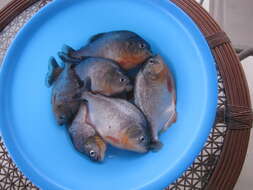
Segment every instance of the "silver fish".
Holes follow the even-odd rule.
[[[93,127],[89,124],[87,122],[88,113],[87,106],[83,103],[82,103],[78,112],[76,116],[68,130],[75,148],[80,152],[85,154],[93,161],[98,161],[100,162],[104,160],[105,152],[107,147],[106,144],[103,140],[97,133]]]
[[[70,47],[66,45],[63,47],[63,51],[67,53],[69,57],[75,58],[77,59],[81,59],[85,57],[100,57],[107,58],[113,60],[119,64],[122,68],[128,70],[133,68],[141,64],[148,58],[152,55],[151,48],[149,44],[141,37],[137,34],[133,32],[129,31],[113,31],[111,32],[101,33],[94,36],[89,40],[88,44],[77,51]]]
[[[89,123],[94,126],[101,137],[107,142],[116,147],[137,152],[143,153],[148,151],[150,138],[148,128],[148,124],[145,117],[139,109],[132,104],[127,101],[122,99],[105,97],[104,95],[94,94],[88,91],[86,91],[82,94],[82,98],[87,101],[87,105],[89,112]]]
[[[75,65],[74,69],[78,77],[84,82],[84,80],[88,77],[91,79],[92,83],[91,90],[94,92],[102,94],[108,96],[116,95],[121,93],[124,92],[128,92],[130,91],[134,88],[131,84],[130,80],[124,73],[120,67],[113,61],[108,59],[100,58],[87,58],[83,60],[84,61],[73,63]],[[75,60],[72,60],[67,57],[64,53],[60,53],[59,55],[61,59],[65,62],[71,62],[71,61],[75,62]]]
[[[174,80],[171,72],[165,63],[161,56],[154,56],[147,60],[143,68],[139,72],[136,79],[134,93],[135,103],[142,111],[147,118],[150,124],[151,130],[151,147],[156,150],[160,149],[162,147],[162,143],[160,142],[158,137],[159,133],[166,130],[172,123],[176,122],[177,117],[176,106],[176,93]]]
[[[77,102],[67,102],[67,100],[71,98],[78,90],[78,89],[82,87],[82,82],[76,74],[73,68],[74,65],[68,62],[65,62],[65,67],[63,68],[59,66],[54,57],[51,57],[49,61],[49,70],[46,79],[47,85],[48,87],[52,86],[52,92],[51,101],[53,110],[56,120],[59,125],[62,125],[70,123],[74,117],[77,112],[79,107],[79,103]]]

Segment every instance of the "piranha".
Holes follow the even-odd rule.
[[[95,94],[88,90],[86,85],[86,89],[83,93],[81,98],[85,101],[88,109],[89,114],[88,123],[94,127],[98,133],[105,141],[114,146],[119,148],[137,152],[144,153],[148,151],[149,149],[150,136],[148,128],[148,123],[145,117],[141,111],[137,107],[125,100],[116,98],[107,97],[99,94]]]
[[[161,56],[157,55],[150,58],[144,63],[143,67],[139,72],[136,79],[135,83],[134,96],[134,101],[137,106],[141,109],[150,124],[151,134],[151,149],[158,150],[162,147],[162,143],[159,141],[158,137],[159,133],[165,131],[172,123],[176,122],[177,117],[176,106],[176,92],[175,85],[172,74]]]
[[[80,62],[68,58],[66,54],[62,53],[59,53],[60,58],[65,62],[71,62],[76,65],[74,69],[79,78],[84,82],[84,80],[88,77],[91,79],[92,83],[91,89],[93,92],[102,94],[107,96],[111,96],[119,94],[123,92],[127,92],[132,91],[133,87],[130,80],[124,73],[120,67],[113,61],[108,59],[100,58],[91,58],[93,57],[86,58]]]
[[[69,46],[65,45],[63,46],[62,51],[68,54],[69,57],[78,59],[82,59],[85,57],[100,57],[109,59],[113,60],[119,64],[123,69],[128,70],[133,68],[142,63],[152,55],[151,48],[149,44],[141,37],[134,32],[126,31],[113,31],[111,32],[102,33],[92,36],[89,41],[87,45],[83,47],[78,50],[75,50]]]
[[[81,105],[77,114],[71,125],[68,130],[69,133],[71,137],[73,143],[76,149],[80,152],[88,156],[91,160],[96,162],[100,162],[104,160],[105,153],[107,148],[106,144],[103,139],[102,139],[91,125],[87,123],[88,112],[87,107],[85,103],[81,103]]]
[[[46,79],[46,83],[48,87],[53,86],[52,89],[51,101],[56,120],[59,125],[62,125],[67,124],[73,119],[77,112],[79,107],[79,102],[75,101],[71,102],[67,101],[74,95],[75,95],[75,92],[83,86],[82,82],[76,74],[72,63],[66,62],[64,68],[60,67],[56,61],[54,57],[51,57],[49,61],[49,70]]]

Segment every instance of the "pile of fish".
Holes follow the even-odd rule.
[[[55,58],[51,57],[49,61],[49,69],[46,78],[47,87],[52,87],[51,103],[56,120],[59,125],[66,125],[74,146],[78,151],[85,154],[93,161],[103,161],[107,147],[107,143],[119,148],[141,153],[145,153],[151,150],[157,151],[163,146],[159,139],[159,134],[167,129],[170,125],[176,121],[176,97],[175,84],[171,72],[161,56],[152,54],[151,47],[145,40],[135,33],[128,31],[115,31],[98,34],[90,38],[89,42],[83,47],[78,50],[75,50],[66,44],[58,54],[63,63],[58,64]]]

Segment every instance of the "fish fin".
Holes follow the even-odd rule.
[[[174,83],[173,79],[169,73],[167,76],[167,88],[170,93],[172,93],[174,88]]]
[[[112,136],[105,136],[105,140],[106,138],[107,140],[112,142],[112,144],[119,144],[120,142],[118,139]]]
[[[73,78],[78,85],[78,88],[82,88],[83,86],[83,82],[80,78],[78,74],[77,75],[75,68],[74,70],[75,66],[77,65],[70,62],[64,62],[64,64],[66,68],[68,71],[69,77],[72,77],[72,80]]]
[[[88,41],[88,43],[91,43],[104,36],[106,33],[101,33],[97,34],[91,37]]]
[[[160,133],[165,132],[171,125],[177,121],[177,112],[174,112],[173,116],[166,122],[164,126],[161,130]]]
[[[177,120],[177,112],[175,112],[173,116],[172,123],[175,123]]]
[[[60,67],[54,57],[50,57],[48,64],[48,73],[47,73],[45,82],[47,87],[50,87],[56,80],[62,71],[64,69]]]
[[[68,54],[66,55],[71,55],[73,53],[77,51],[68,45],[64,44],[62,47],[62,49],[61,49],[63,53]]]
[[[152,141],[150,145],[150,150],[154,151],[152,152],[157,152],[158,151],[163,147],[163,143],[161,141],[157,140],[153,141]]]
[[[81,88],[78,89],[72,97],[73,100],[79,100],[81,99],[83,101],[87,100],[85,98],[85,94],[83,93],[88,92],[92,91],[91,90],[91,79],[92,78],[88,77],[83,81],[82,82],[83,84]]]
[[[63,62],[69,62],[67,63],[77,64],[81,62],[83,60],[78,58],[73,58],[69,56],[69,55],[64,52],[58,52],[58,55]]]
[[[74,127],[72,125],[68,128],[68,132],[70,136],[72,143],[76,149],[77,150],[82,153],[84,153],[85,152],[84,147],[84,140],[85,142],[83,131]]]
[[[88,77],[84,80],[83,85],[83,86],[75,91],[75,93],[70,97],[65,97],[64,102],[68,103],[81,101],[85,103],[87,102],[86,98],[88,93],[91,93],[91,81],[90,77]]]
[[[91,78],[90,77],[86,77],[83,83],[83,89],[85,89],[85,91],[91,91]]]

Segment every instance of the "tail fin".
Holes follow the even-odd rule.
[[[58,55],[63,62],[67,62],[71,63],[76,64],[80,63],[82,60],[82,59],[73,58],[69,56],[69,55],[64,52],[58,52]]]
[[[48,73],[47,73],[45,82],[47,87],[50,87],[58,77],[62,71],[64,69],[60,67],[56,61],[54,57],[50,57],[48,64]]]
[[[90,77],[88,77],[84,80],[83,85],[83,86],[74,92],[73,96],[69,96],[63,97],[64,102],[67,103],[77,102],[82,101],[86,101],[87,94],[91,93],[90,92],[91,81]]]
[[[72,56],[70,55],[72,54],[77,50],[75,50],[71,47],[65,44],[62,46],[62,52],[68,55],[68,56]]]
[[[79,89],[78,89],[73,97],[73,99],[85,100],[87,98],[85,98],[87,93],[91,92],[91,79],[92,78],[88,77],[83,81],[83,86]]]

